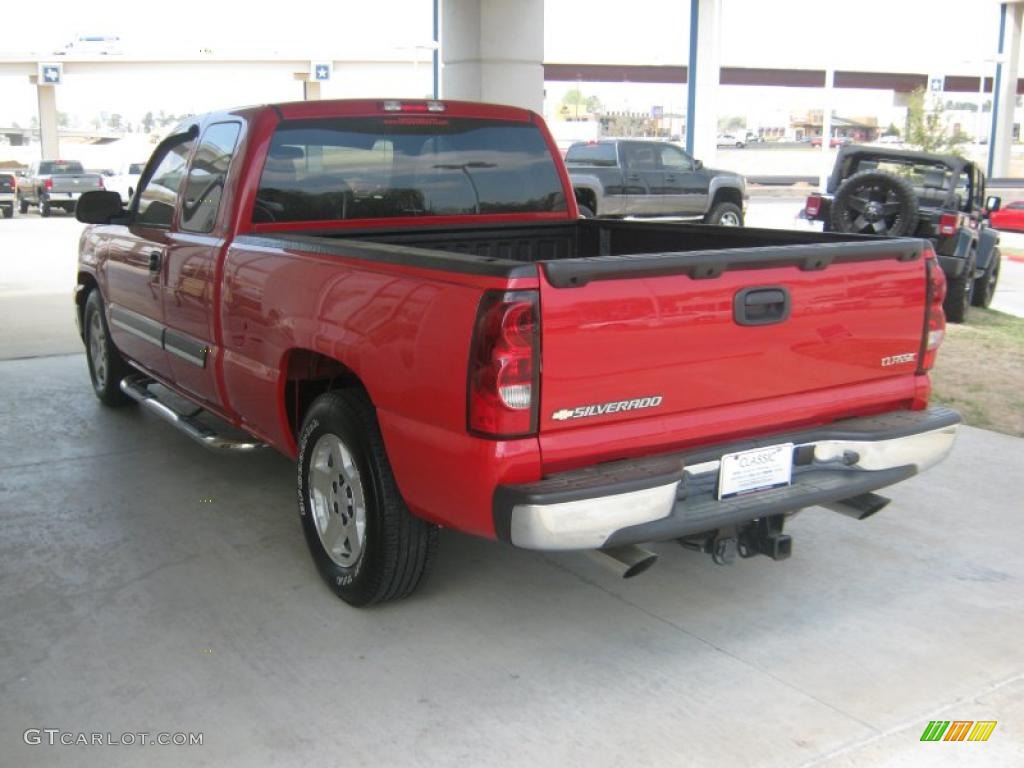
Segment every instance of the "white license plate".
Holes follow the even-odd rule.
[[[718,498],[722,499],[753,492],[790,485],[792,473],[793,442],[724,455],[721,460],[719,475]]]

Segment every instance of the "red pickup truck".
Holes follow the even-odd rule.
[[[209,448],[246,451],[269,445],[296,460],[298,507],[313,560],[332,590],[354,606],[405,596],[419,585],[435,553],[439,525],[537,550],[591,550],[629,576],[654,562],[642,543],[674,540],[724,562],[761,553],[780,560],[791,552],[784,519],[804,507],[820,505],[863,519],[888,502],[873,491],[914,475],[947,455],[960,417],[951,410],[929,407],[929,371],[943,334],[943,277],[927,241],[579,217],[567,173],[542,119],[524,109],[447,101],[361,100],[291,103],[232,110],[188,119],[154,150],[128,210],[114,191],[83,194],[76,213],[88,226],[81,237],[76,306],[93,386],[103,404],[139,402]]]

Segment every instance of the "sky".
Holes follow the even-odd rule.
[[[295,4],[296,12],[282,12],[282,3],[249,2],[241,23],[234,2],[179,0],[172,4],[140,4],[135,0],[107,0],[100,6],[75,0],[52,0],[44,4],[10,3],[3,13],[4,27],[15,34],[0,35],[0,59],[30,50],[52,53],[79,33],[118,35],[126,53],[192,54],[204,48],[222,54],[285,54],[302,58],[406,55],[431,42],[432,0],[336,0],[320,4]],[[740,66],[976,74],[994,54],[998,29],[998,1],[985,0],[722,0],[721,64]],[[688,54],[689,1],[685,0],[546,0],[544,57],[548,62],[659,64],[684,64]],[[149,109],[174,113],[203,111],[230,105],[301,98],[301,84],[249,67],[170,80],[140,77],[130,72],[103,78],[84,76],[69,79],[60,87],[58,109],[86,118],[100,112],[121,112],[130,122]],[[755,89],[722,87],[718,112],[812,107],[820,97],[810,89]],[[644,110],[653,104],[680,110],[685,102],[684,87],[609,84],[585,85],[610,108]],[[16,121],[26,125],[35,110],[35,90],[24,77],[5,76],[0,68],[0,126]],[[381,79],[380,87],[396,95],[425,95],[430,89],[429,52],[420,48],[423,63],[415,70]],[[890,95],[847,92],[845,112],[874,108]],[[556,103],[572,84],[548,83],[548,103]],[[344,74],[336,71],[334,88],[344,88]],[[360,86],[374,92],[374,82]]]

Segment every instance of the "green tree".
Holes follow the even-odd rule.
[[[946,118],[944,105],[936,100],[929,108],[925,104],[925,88],[918,88],[911,93],[908,106],[905,140],[908,145],[926,152],[957,153],[967,141],[967,136],[963,132],[950,130]]]
[[[746,121],[745,117],[739,116],[726,116],[718,119],[718,128],[719,132],[731,132],[746,129]]]
[[[115,113],[110,115],[109,121],[109,125],[111,129],[116,131],[122,129],[122,122],[123,118],[119,113]]]
[[[70,123],[70,119],[68,113],[59,110],[57,119],[58,127],[65,128],[69,127]]]
[[[900,131],[894,123],[890,123],[889,127],[884,131],[882,135],[887,136],[900,136]]]
[[[562,106],[566,108],[566,114],[573,117],[577,117],[586,114],[599,114],[602,110],[602,105],[599,99],[595,96],[586,96],[580,89],[570,89],[563,97],[562,102]]]
[[[154,127],[155,123],[155,119],[152,111],[148,111],[145,115],[142,120],[142,126],[145,133],[151,133]]]

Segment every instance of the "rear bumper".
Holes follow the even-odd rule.
[[[946,407],[923,411],[899,411],[880,416],[839,421],[828,426],[680,453],[599,465],[551,476],[532,484],[499,486],[494,495],[494,517],[496,536],[522,548],[544,550],[594,549],[678,538],[814,505],[847,499],[906,479],[942,460],[951,450],[960,416]],[[722,454],[786,442],[795,443],[792,485],[722,500],[717,499],[718,470]]]

